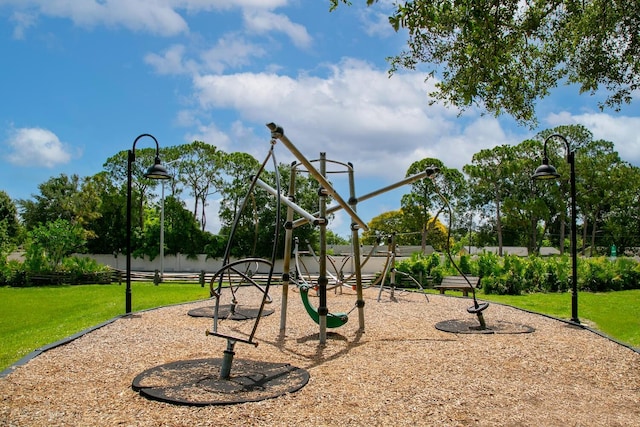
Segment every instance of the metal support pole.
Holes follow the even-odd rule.
[[[286,205],[305,218],[309,221],[314,225],[317,225],[319,221],[323,221],[322,220],[311,215],[289,198],[281,194],[278,194],[277,190],[270,186],[259,178],[256,181],[256,185],[262,188],[272,195],[279,198],[282,203]]]
[[[572,316],[571,321],[578,324],[580,323],[578,316],[578,300],[577,277],[577,232],[576,193],[575,154],[570,149],[567,141],[565,141],[567,148],[567,158],[570,165],[570,181],[571,203],[571,241],[572,263]]]
[[[358,309],[359,327],[359,332],[364,332],[365,328],[365,324],[364,309],[365,303],[363,295],[362,282],[362,276],[360,255],[359,230],[358,224],[354,221],[352,221],[351,226],[352,246],[353,258],[355,261],[353,265],[354,267],[356,279],[356,292],[357,296],[356,305]],[[353,166],[350,162],[348,174],[350,195],[349,204],[352,208],[354,212],[357,212],[357,205],[358,201],[355,194],[355,186]]]
[[[131,234],[132,220],[131,216],[132,204],[132,164],[135,160],[135,155],[133,150],[129,150],[128,153],[127,180],[127,196],[126,219],[126,278],[125,301],[125,314],[131,313],[132,309],[131,284]]]
[[[532,179],[556,179],[560,177],[555,167],[549,165],[549,161],[547,153],[547,145],[549,140],[556,137],[562,140],[566,148],[567,160],[570,166],[570,188],[571,210],[571,236],[572,280],[572,295],[571,322],[578,324],[580,323],[578,316],[578,300],[577,277],[577,229],[576,188],[575,157],[575,152],[571,147],[569,141],[563,136],[559,134],[552,134],[545,139],[543,147],[543,153],[544,155],[542,165],[538,167],[532,177]]]
[[[431,172],[423,171],[411,176],[404,179],[396,183],[382,188],[367,194],[357,197],[358,202],[362,202],[369,199],[377,196],[384,193],[414,182],[418,180],[422,179],[428,176]],[[341,205],[334,205],[327,208],[327,215],[337,212],[343,208]],[[309,220],[305,218],[298,218],[294,223],[294,228],[301,226],[309,222]],[[368,229],[364,229],[365,231]]]
[[[390,297],[393,301],[395,295],[394,294],[396,286],[396,248],[395,233],[391,234],[389,249],[391,253],[390,279]]]
[[[294,210],[293,207],[288,205],[285,226],[284,255],[283,264],[282,291],[281,313],[280,320],[280,334],[284,335],[286,328],[288,297],[288,292],[290,280],[290,266],[293,235],[293,224],[292,226]],[[288,193],[288,200],[295,203],[295,184],[296,172],[294,167],[296,163],[295,161],[291,163],[291,169]]]
[[[228,380],[230,377],[230,373],[233,360],[235,353],[234,351],[235,341],[231,339],[227,339],[227,347],[224,351],[223,358],[221,366],[220,375],[220,379],[224,380]]]
[[[160,227],[160,281],[164,280],[163,279],[164,273],[164,234],[165,212],[165,183],[163,180],[161,183],[161,204]]]
[[[327,314],[328,316],[327,298],[327,271],[326,231],[326,221],[321,221],[319,233],[320,254],[319,261],[319,276],[318,280],[319,294],[319,305],[318,309],[319,319],[319,340],[321,344],[326,344]],[[319,207],[321,219],[326,219],[326,199],[327,189],[322,185],[319,190]],[[326,173],[326,153],[320,152],[320,174],[324,177]]]

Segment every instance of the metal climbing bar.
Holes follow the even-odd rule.
[[[257,185],[265,190],[272,195],[280,198],[280,201],[290,208],[292,209],[314,225],[317,225],[327,220],[315,217],[306,211],[301,207],[282,194],[278,194],[276,190],[260,179],[255,180]]]
[[[271,131],[272,138],[279,139],[300,162],[305,166],[307,170],[334,199],[364,231],[368,231],[368,226],[346,202],[342,198],[324,176],[313,166],[309,160],[305,158],[302,154],[289,139],[285,136],[283,128],[273,123],[269,123],[266,125]]]
[[[433,172],[429,171],[424,171],[408,177],[398,182],[366,194],[361,196],[356,199],[358,203],[364,201],[400,187],[414,182],[429,176]],[[342,209],[343,205],[334,205],[327,208],[327,215],[338,211]],[[305,218],[300,218],[293,222],[293,227],[296,228],[305,224],[309,221]]]

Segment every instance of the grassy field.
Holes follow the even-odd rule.
[[[20,288],[0,287],[0,372],[33,350],[57,341],[122,314],[125,308],[125,285],[90,285]],[[579,318],[584,324],[593,327],[618,340],[634,347],[640,347],[640,290],[605,293],[579,293]],[[132,311],[209,298],[209,289],[196,284],[165,283],[155,287],[152,283],[132,282]],[[493,301],[560,318],[570,319],[571,293],[553,294],[535,294],[520,296],[485,295],[480,293],[477,298]]]
[[[598,330],[617,340],[640,349],[640,290],[623,291],[600,293],[578,292],[578,317],[581,323]],[[481,292],[478,298],[501,303],[531,311],[546,314],[567,320],[571,318],[571,292],[547,294],[538,293],[519,296],[497,295],[485,295]]]
[[[85,285],[19,288],[0,287],[0,355],[0,372],[27,354],[38,348],[64,338],[125,313],[125,285],[110,284],[112,285]],[[192,283],[188,284],[173,283],[156,286],[151,283],[132,282],[132,310],[137,311],[161,306],[209,298],[209,288]]]

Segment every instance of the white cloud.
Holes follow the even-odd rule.
[[[244,14],[245,24],[250,30],[259,34],[265,33],[276,30],[285,34],[289,37],[294,45],[300,48],[305,48],[311,45],[312,39],[306,30],[304,26],[291,22],[287,16],[281,14],[277,14],[263,10],[246,10]]]
[[[410,164],[425,157],[439,158],[450,167],[460,167],[470,161],[473,154],[481,149],[513,142],[502,130],[498,121],[492,117],[479,117],[468,111],[466,120],[459,119],[456,111],[437,105],[429,106],[423,74],[417,73],[399,73],[390,78],[385,71],[375,69],[364,62],[347,59],[338,64],[330,66],[327,77],[304,75],[293,77],[263,73],[247,73],[199,76],[194,79],[195,95],[204,111],[223,109],[235,110],[245,122],[264,123],[273,121],[283,126],[287,135],[300,151],[310,158],[317,158],[319,151],[325,151],[329,159],[353,163],[358,174],[401,179]],[[268,138],[268,130],[255,129],[255,134]]]
[[[10,148],[10,154],[6,157],[10,163],[22,166],[43,166],[51,168],[59,164],[63,164],[68,163],[71,159],[71,155],[68,151],[68,147],[60,141],[54,133],[48,130],[39,128],[21,128],[14,131],[10,136],[6,143]]]
[[[631,163],[636,166],[640,166],[640,134],[637,129],[640,129],[640,117],[633,117],[621,115],[615,116],[603,113],[588,113],[575,115],[568,112],[561,112],[563,113],[549,115],[546,120],[552,127],[563,125],[580,124],[584,126],[593,133],[593,138],[597,140],[600,139],[613,142],[615,149],[623,160]]]
[[[203,66],[203,70],[207,72],[222,73],[227,67],[236,68],[250,64],[252,58],[263,57],[267,53],[265,49],[255,44],[248,42],[241,35],[235,34],[228,34],[220,38],[214,47],[205,51],[200,54]]]
[[[233,8],[240,8],[249,12],[251,16],[258,17],[262,11],[270,10],[286,5],[288,0],[238,0],[231,2],[227,0],[81,0],[74,1],[65,0],[1,0],[0,4],[10,5],[19,10],[14,15],[12,20],[15,22],[14,37],[22,38],[26,29],[32,26],[39,15],[70,19],[77,26],[90,28],[98,26],[121,27],[134,31],[142,31],[163,36],[171,36],[189,32],[188,24],[179,11],[183,10],[190,14],[215,10],[227,10]],[[275,15],[275,21],[269,24],[292,37],[297,37],[300,43],[304,43],[306,30],[299,25],[289,22],[287,18],[281,15]]]
[[[90,28],[100,25],[122,27],[135,31],[145,31],[164,36],[169,36],[188,31],[187,23],[174,9],[175,5],[168,2],[162,2],[154,0],[133,1],[127,0],[87,0],[79,1],[57,0],[23,0],[14,2],[16,6],[31,10],[43,15],[70,19],[77,26]]]
[[[377,37],[388,37],[394,34],[395,32],[389,21],[389,17],[392,12],[389,8],[371,7],[366,7],[361,10],[360,14],[360,18],[363,23],[363,29],[368,36]]]
[[[186,135],[185,140],[188,143],[196,140],[205,142],[218,148],[224,151],[228,151],[231,145],[231,143],[228,135],[217,128],[212,122],[211,124],[205,125],[199,124],[197,127],[197,131]]]
[[[184,58],[185,46],[177,44],[171,46],[164,51],[161,55],[153,53],[147,54],[144,59],[145,62],[153,67],[157,73],[162,75],[181,74],[190,72],[190,66],[191,62],[185,62]]]
[[[15,27],[13,33],[13,37],[20,40],[24,39],[26,30],[31,27],[35,25],[37,18],[34,14],[26,12],[16,11],[11,17],[11,21],[15,23]]]

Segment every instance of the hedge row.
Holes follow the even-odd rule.
[[[466,255],[454,258],[456,264],[464,274],[481,277],[481,286],[486,294],[504,294],[517,295],[522,293],[543,292],[565,292],[571,288],[571,259],[567,255],[544,258],[535,256],[523,257],[508,255],[500,257],[493,253],[485,253],[473,257]],[[622,257],[616,258],[595,257],[591,258],[578,258],[577,282],[579,290],[596,292],[640,289],[640,262],[633,258]],[[444,276],[461,274],[446,256],[435,253],[429,256],[414,255],[408,260],[404,260],[396,265],[397,269],[410,274],[424,285],[439,284]]]
[[[28,271],[23,263],[18,261],[12,260],[0,265],[0,286],[26,287],[31,286],[58,285],[97,284],[107,284],[116,279],[113,270],[88,257],[70,257],[64,259],[62,263],[53,271],[44,270],[42,271]]]

